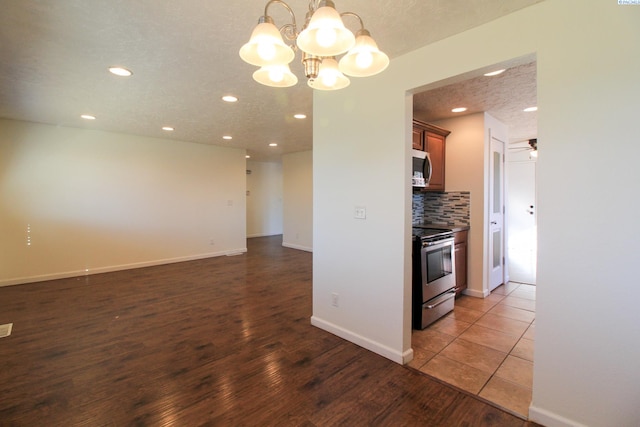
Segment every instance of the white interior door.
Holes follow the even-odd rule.
[[[490,128],[490,142],[491,140],[489,166],[490,167],[489,176],[489,267],[489,290],[491,291],[504,282],[504,174],[504,157],[505,143],[492,134]]]
[[[535,284],[536,280],[537,243],[536,216],[536,190],[535,186],[536,174],[536,161],[508,161],[507,166],[507,199],[506,208],[508,269],[509,267],[510,280],[522,283]]]

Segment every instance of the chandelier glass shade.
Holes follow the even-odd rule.
[[[323,59],[319,69],[318,76],[315,78],[310,78],[308,81],[308,86],[320,90],[336,90],[344,88],[350,84],[350,80],[340,71],[337,61],[332,57],[328,57]]]
[[[285,44],[279,30],[272,21],[270,22],[260,22],[253,31],[249,42],[242,46],[239,53],[241,58],[246,62],[252,65],[261,66],[280,65],[289,63],[295,58],[295,53],[291,47]]]
[[[298,79],[291,71],[288,65],[293,59],[297,50],[301,51],[306,76],[310,87],[320,90],[337,90],[347,86],[351,83],[346,75],[354,77],[366,77],[381,73],[389,64],[389,57],[379,50],[369,31],[365,29],[361,18],[353,12],[338,13],[332,0],[311,0],[303,29],[299,31],[296,22],[295,15],[290,7],[283,0],[269,0],[266,5],[264,14],[253,31],[250,39],[239,51],[240,57],[247,63],[260,67],[253,75],[254,80],[264,85],[276,87],[287,87],[295,85]],[[287,23],[278,29],[273,20],[268,14],[268,8],[273,4],[278,4],[287,9],[291,16],[293,23]],[[343,23],[342,17],[354,17],[359,21],[361,28],[355,35]],[[345,54],[338,62],[334,57]]]
[[[352,32],[346,28],[339,14],[334,7],[324,6],[318,9],[314,12],[308,25],[298,36],[296,40],[297,46],[303,51],[309,54],[322,57],[339,55],[348,51],[354,44],[355,38]]]
[[[387,55],[379,50],[376,43],[367,30],[360,30],[356,38],[354,47],[350,49],[348,53],[342,57],[339,63],[340,68],[344,73],[354,77],[368,77],[379,73],[386,69],[389,63],[389,59]]]
[[[253,73],[254,80],[264,85],[275,87],[288,87],[293,86],[298,83],[298,78],[291,71],[288,65],[284,64],[285,65],[268,65],[262,67]]]

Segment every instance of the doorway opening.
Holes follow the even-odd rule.
[[[533,149],[529,145],[528,141],[512,141],[507,151],[506,178],[508,183],[507,192],[506,219],[509,226],[507,237],[507,265],[510,281],[532,285],[536,285],[537,249],[536,178],[537,156],[533,156]]]
[[[534,55],[501,64],[424,88],[413,96],[414,118],[451,131],[446,143],[444,192],[423,197],[414,194],[414,224],[416,209],[425,212],[420,221],[428,221],[428,204],[439,197],[458,192],[469,192],[469,235],[466,265],[468,288],[456,299],[453,311],[425,329],[412,331],[414,359],[409,366],[482,397],[527,418],[532,392],[533,350],[535,323],[535,282],[512,282],[510,254],[515,251],[509,246],[511,193],[510,182],[510,162],[515,141],[537,138],[537,114],[522,111],[536,104],[536,63]],[[501,147],[491,148],[492,138],[485,123],[494,120],[509,127],[506,135],[496,135]],[[490,214],[501,214],[504,225],[497,230],[491,223],[496,218]],[[494,183],[505,190],[497,198],[491,198]],[[505,68],[501,75],[489,77],[483,73]],[[454,107],[468,107],[464,114],[450,112]],[[535,242],[535,231],[529,240]],[[499,267],[491,276],[492,267]]]

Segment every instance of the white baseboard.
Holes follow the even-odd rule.
[[[282,235],[282,232],[278,232],[274,233],[260,233],[252,234],[245,236],[248,238],[265,237],[269,237],[273,236]]]
[[[403,354],[403,360],[402,364],[406,364],[412,361],[414,357],[414,352],[412,348],[409,348],[411,349],[405,351]]]
[[[479,291],[466,288],[462,293],[469,296],[480,298],[485,298],[490,295],[490,291]]]
[[[541,408],[537,407],[532,404],[529,408],[529,420],[548,427],[586,427],[586,425],[577,422],[573,420],[568,419],[550,411],[545,410]]]
[[[309,252],[313,252],[313,251],[312,247],[308,247],[300,245],[293,244],[285,242],[283,242],[282,245],[284,247],[300,250]]]
[[[237,249],[210,253],[180,257],[142,262],[102,267],[85,270],[80,270],[16,278],[0,280],[0,287],[60,279],[83,276],[146,267],[175,263],[222,256],[236,255],[247,252],[247,247]]]
[[[311,316],[311,323],[312,325],[329,332],[344,339],[384,357],[393,361],[399,364],[404,364],[413,359],[413,350],[410,349],[403,352],[399,352],[382,344],[340,327],[332,323],[319,318],[316,316]]]

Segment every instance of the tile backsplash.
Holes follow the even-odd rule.
[[[432,193],[413,193],[413,217],[412,224],[427,223],[432,223],[446,225],[470,225],[470,192],[462,192]]]

